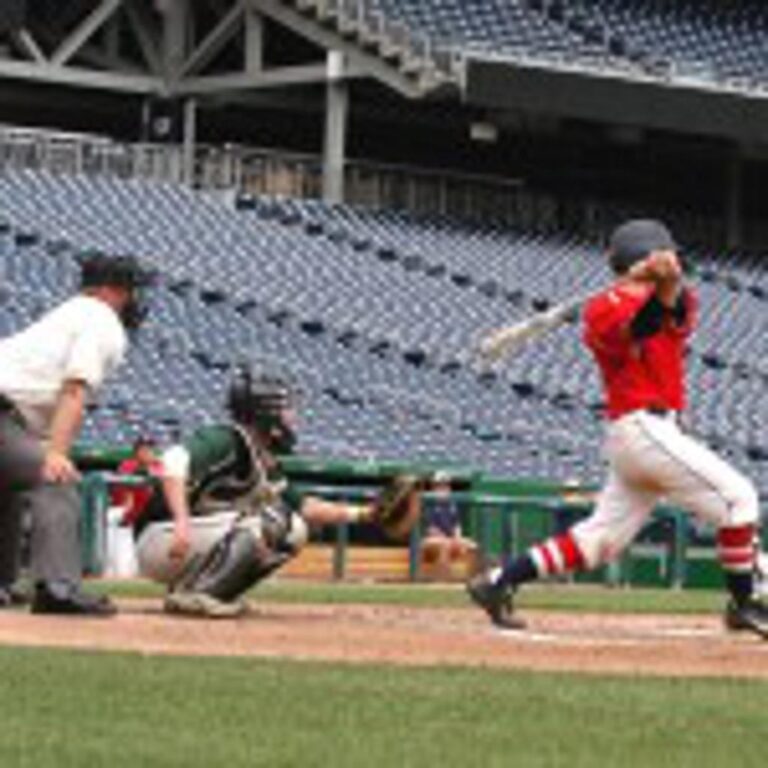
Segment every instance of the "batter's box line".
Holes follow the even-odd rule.
[[[535,644],[547,644],[567,646],[598,647],[604,648],[609,646],[632,647],[650,646],[654,641],[669,639],[727,639],[731,637],[723,631],[711,629],[668,629],[651,632],[640,637],[628,637],[590,636],[528,630],[517,630],[497,628],[490,629],[492,636],[504,638],[506,640]],[[768,643],[763,647],[768,651]]]

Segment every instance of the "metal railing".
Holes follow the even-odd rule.
[[[549,536],[573,521],[574,517],[584,517],[592,511],[592,503],[587,501],[571,501],[562,497],[511,496],[469,491],[452,493],[452,498],[464,508],[480,552],[485,558],[490,554],[504,559],[521,554],[530,543],[531,532],[525,530],[524,516],[534,514],[542,520]],[[614,585],[633,583],[632,564],[633,555],[642,554],[658,561],[659,582],[671,588],[681,588],[692,585],[689,570],[693,539],[690,518],[680,509],[659,505],[649,523],[669,522],[668,532],[661,541],[633,544],[614,562],[603,568],[599,576],[604,583]],[[106,524],[111,488],[115,485],[146,485],[146,478],[103,472],[87,474],[83,482],[82,542],[84,567],[87,572],[97,576],[103,572],[105,558]],[[370,487],[310,483],[296,483],[295,488],[301,492],[314,494],[330,500],[364,502],[374,497],[377,489]],[[350,529],[348,524],[333,525],[332,577],[339,580],[346,578],[350,541]],[[409,548],[408,573],[411,582],[420,579],[422,526],[416,525],[405,545]],[[705,548],[712,563],[716,561],[715,548],[710,545]],[[493,525],[500,531],[495,544],[491,530]],[[437,497],[429,491],[422,496],[426,502]]]
[[[233,144],[196,146],[191,174],[186,170],[182,145],[124,143],[100,136],[0,126],[0,171],[29,169],[64,174],[81,174],[177,184],[185,184],[190,174],[195,188],[203,190],[236,191],[254,195],[319,199],[322,195],[322,156]],[[637,207],[627,202],[598,200],[531,189],[520,179],[352,159],[346,163],[346,202],[371,208],[404,210],[415,214],[494,223],[542,233],[566,231],[589,238],[598,237]],[[675,228],[687,241],[720,243],[725,228],[722,218],[679,210],[672,215]],[[761,234],[763,229],[746,224],[747,233]]]

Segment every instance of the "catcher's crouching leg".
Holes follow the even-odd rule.
[[[246,591],[278,569],[297,554],[306,539],[306,531],[304,521],[295,515],[285,539],[275,548],[263,531],[261,519],[255,517],[240,522],[225,534],[206,554],[191,561],[166,598],[165,607],[168,612],[219,618],[235,617],[245,612],[245,604],[240,598]],[[305,534],[300,533],[303,525]]]

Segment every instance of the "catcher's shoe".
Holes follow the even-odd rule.
[[[514,614],[514,593],[513,589],[494,584],[489,577],[488,573],[484,572],[474,577],[467,582],[466,589],[471,599],[486,612],[495,626],[505,629],[521,630],[526,627],[525,622]]]
[[[6,608],[26,605],[31,602],[31,595],[25,590],[15,584],[7,586],[0,586],[0,608]]]
[[[768,605],[757,598],[751,598],[745,602],[738,605],[733,599],[727,605],[724,618],[725,627],[733,631],[747,631],[758,635],[764,639],[768,639]]]
[[[209,618],[236,618],[243,615],[247,610],[246,603],[240,600],[230,601],[223,601],[202,592],[186,591],[174,591],[167,595],[164,602],[164,611],[171,614]]]

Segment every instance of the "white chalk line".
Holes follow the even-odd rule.
[[[507,630],[492,627],[491,632],[494,636],[515,642],[535,644],[548,644],[566,646],[598,647],[615,646],[627,647],[650,646],[652,643],[667,639],[683,640],[688,639],[710,639],[723,640],[733,637],[721,630],[704,628],[674,628],[650,630],[640,635],[629,636],[589,635],[528,630]],[[764,647],[768,652],[768,643]]]

